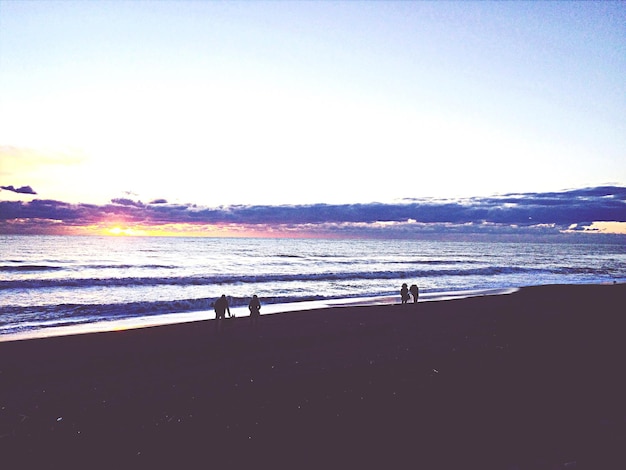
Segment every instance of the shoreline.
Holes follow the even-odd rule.
[[[8,333],[0,333],[0,343],[5,342],[31,340],[52,337],[85,334],[162,326],[168,325],[209,320],[214,320],[214,311],[194,311],[133,317],[116,320],[106,320],[30,329],[23,331]],[[399,296],[376,296],[372,297],[358,297],[271,304],[262,304],[262,315],[284,314],[293,312],[354,306],[383,305],[391,305],[399,303]],[[516,291],[521,288],[489,288],[482,289],[451,291],[438,291],[421,293],[419,303],[425,302],[442,301],[490,295],[506,295]],[[239,318],[248,316],[247,308],[242,306],[231,307],[232,314]]]
[[[210,321],[128,330],[0,343],[0,453],[9,468],[185,468],[271,466],[281,468],[414,468],[447,469],[575,468],[616,469],[626,465],[626,381],[622,378],[626,348],[623,333],[626,284],[609,285],[563,285],[528,287],[511,294],[405,305],[341,307],[261,317],[257,330],[244,318],[218,332]]]

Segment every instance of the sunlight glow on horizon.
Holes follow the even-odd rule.
[[[596,233],[613,234],[619,234],[626,235],[626,222],[604,221],[594,221],[590,225],[583,228],[583,232],[591,233],[596,232]],[[576,233],[575,226],[563,232],[565,233]]]
[[[329,223],[292,225],[276,224],[271,225],[265,224],[190,224],[186,223],[153,225],[131,224],[111,224],[107,223],[81,226],[65,227],[59,225],[50,232],[62,235],[88,235],[122,237],[188,237],[211,238],[322,238],[376,238],[388,229],[397,229],[396,236],[407,236],[402,230],[420,223],[410,219],[404,222],[382,221],[367,223]],[[626,235],[626,222],[594,222],[589,225],[579,228],[575,224],[566,230],[561,230],[560,234],[581,234],[591,237],[597,234]],[[446,232],[419,232],[412,235],[418,238],[422,236],[446,236]],[[481,235],[478,231],[460,235]],[[476,226],[468,222],[467,227]],[[543,226],[539,224],[535,228],[539,229]]]
[[[234,224],[178,224],[144,225],[139,224],[127,225],[113,225],[103,224],[78,227],[74,227],[69,230],[68,234],[125,237],[145,237],[188,237],[211,238],[321,238],[319,234],[305,230],[287,229],[278,225],[271,227],[266,226],[256,227],[252,225]],[[328,234],[322,238],[332,238],[332,234]]]

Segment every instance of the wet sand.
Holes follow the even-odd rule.
[[[405,305],[346,307],[262,316],[256,330],[245,317],[226,321],[221,332],[209,321],[132,330],[0,343],[0,454],[3,468],[362,468],[494,469],[559,468],[626,469],[626,285],[532,287],[512,294]]]

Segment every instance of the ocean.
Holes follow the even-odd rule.
[[[253,239],[231,238],[99,237],[73,236],[22,236],[0,235],[0,340],[122,328],[214,318],[212,303],[223,294],[227,296],[235,316],[247,316],[247,305],[252,295],[257,293],[262,303],[261,314],[334,305],[400,302],[399,291],[402,283],[418,284],[421,302],[471,295],[499,294],[530,285],[626,282],[626,247],[622,244],[527,243],[390,240]]]

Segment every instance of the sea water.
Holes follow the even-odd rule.
[[[507,292],[512,288],[534,285],[626,282],[626,247],[622,244],[574,243],[503,243],[397,240],[245,239],[233,238],[10,236],[0,234],[0,339],[19,333],[57,329],[61,326],[80,325],[86,332],[90,325],[139,325],[153,321],[172,322],[213,318],[212,303],[223,294],[228,295],[235,316],[246,315],[248,301],[254,293],[261,298],[264,314],[319,306],[374,302],[398,302],[401,283],[416,284],[420,287],[420,302],[463,295]]]

